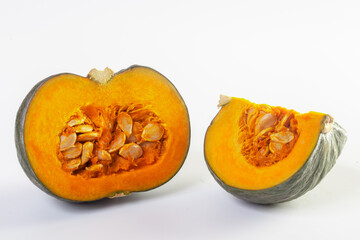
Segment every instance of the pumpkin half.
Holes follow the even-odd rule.
[[[38,83],[29,93],[18,110],[15,133],[18,158],[26,174],[34,184],[47,193],[60,199],[80,202],[97,200],[106,197],[115,197],[127,195],[133,192],[146,191],[162,185],[173,177],[181,167],[186,157],[190,141],[190,128],[188,112],[185,103],[176,89],[163,75],[147,67],[133,66],[115,74],[107,67],[103,72],[93,69],[87,77],[66,73],[52,76]]]
[[[342,150],[347,138],[345,130],[341,127],[327,114],[312,112],[301,114],[293,110],[261,104],[252,103],[246,100],[221,95],[219,106],[221,109],[210,125],[206,133],[204,148],[205,158],[209,169],[214,178],[225,190],[239,198],[252,202],[262,204],[272,204],[292,200],[304,194],[315,187],[334,165]]]

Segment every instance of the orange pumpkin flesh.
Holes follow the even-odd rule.
[[[187,109],[180,95],[171,83],[163,76],[154,70],[144,67],[133,67],[113,76],[111,80],[105,83],[99,83],[88,78],[70,74],[62,74],[54,77],[44,83],[37,91],[32,99],[27,111],[24,129],[24,139],[27,156],[31,166],[40,182],[51,192],[60,198],[78,201],[90,201],[100,199],[104,197],[125,194],[136,191],[145,191],[156,187],[168,181],[181,167],[188,151],[190,130]],[[121,165],[121,168],[106,171],[102,170],[95,174],[77,174],[73,171],[67,171],[63,166],[67,160],[60,156],[65,152],[60,151],[61,137],[69,123],[77,114],[86,112],[84,108],[96,109],[105,112],[106,108],[123,108],[120,112],[114,113],[126,112],[129,106],[140,106],[156,116],[155,123],[160,124],[164,131],[159,138],[150,139],[161,143],[161,148],[155,156],[156,160],[144,164],[145,160],[149,158],[145,153],[136,159],[125,159],[134,162],[132,167]],[[90,169],[97,164],[106,165],[105,161],[99,162],[94,156],[102,156],[99,149],[95,150],[99,143],[94,140],[94,152],[91,153],[91,158],[83,169]],[[124,159],[118,149],[112,153],[112,158]],[[114,127],[110,132],[110,137],[114,135],[115,131],[123,131],[120,127]],[[108,152],[112,137],[103,148]],[[146,144],[146,140],[136,139],[140,142],[131,144]],[[143,164],[134,164],[137,159],[144,159]],[[153,120],[149,118],[148,122],[139,122],[145,126]],[[97,128],[96,123],[92,127]],[[103,128],[101,134],[104,134]]]
[[[207,131],[205,142],[205,155],[208,164],[216,176],[228,185],[239,189],[256,190],[271,188],[287,180],[303,166],[311,154],[317,142],[320,133],[324,127],[323,121],[327,115],[322,113],[312,112],[302,114],[279,107],[271,107],[267,105],[260,105],[252,103],[244,99],[232,98],[223,105],[221,110],[212,122]],[[268,124],[268,131],[265,129],[256,129],[256,126],[267,113],[272,113],[275,117],[274,124]],[[280,136],[288,136],[287,141],[283,142],[282,147],[277,150],[271,149],[274,143],[277,144],[282,140],[275,139]],[[254,109],[258,112],[257,118],[251,119],[251,113]],[[261,160],[261,154],[264,154],[266,161]],[[284,121],[285,127],[280,125],[282,120]],[[289,122],[283,119],[289,116]],[[256,139],[260,137],[259,141]]]

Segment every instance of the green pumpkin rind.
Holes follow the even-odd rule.
[[[234,187],[228,185],[219,178],[213,171],[207,161],[206,162],[209,170],[214,178],[219,184],[222,187],[228,192],[241,199],[250,202],[261,204],[274,204],[289,201],[298,198],[315,187],[333,167],[336,162],[336,160],[340,155],[347,139],[347,135],[345,130],[341,126],[336,123],[334,123],[332,130],[327,133],[320,133],[315,147],[304,165],[296,173],[283,183],[270,188],[259,190],[247,190]]]

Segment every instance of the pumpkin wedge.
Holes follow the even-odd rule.
[[[185,103],[176,89],[163,75],[148,67],[134,66],[115,74],[108,67],[103,71],[92,69],[87,77],[66,73],[52,76],[38,83],[28,94],[18,110],[15,133],[18,158],[26,174],[34,184],[47,193],[59,199],[79,202],[92,201],[107,197],[111,198],[127,195],[133,192],[147,191],[165,183],[175,175],[182,165],[186,157],[190,141],[190,129],[188,112]]]
[[[214,178],[225,190],[239,198],[251,202],[262,204],[270,204],[288,201],[299,197],[315,187],[332,168],[340,154],[347,139],[345,130],[335,122],[331,116],[322,113],[312,112],[301,114],[293,110],[261,104],[256,104],[244,99],[222,96],[219,103],[220,111],[211,123],[206,133],[204,148],[204,152],[207,165]]]

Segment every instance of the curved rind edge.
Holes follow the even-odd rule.
[[[241,199],[250,202],[261,204],[274,204],[289,201],[298,198],[315,187],[331,169],[336,162],[336,160],[340,155],[347,140],[347,133],[340,125],[335,122],[331,131],[327,133],[320,133],[317,143],[312,153],[302,168],[286,181],[276,186],[267,189],[257,190],[245,190],[230,186],[223,182],[212,170],[207,161],[206,162],[210,172],[215,179],[219,184],[222,187],[228,192]]]

